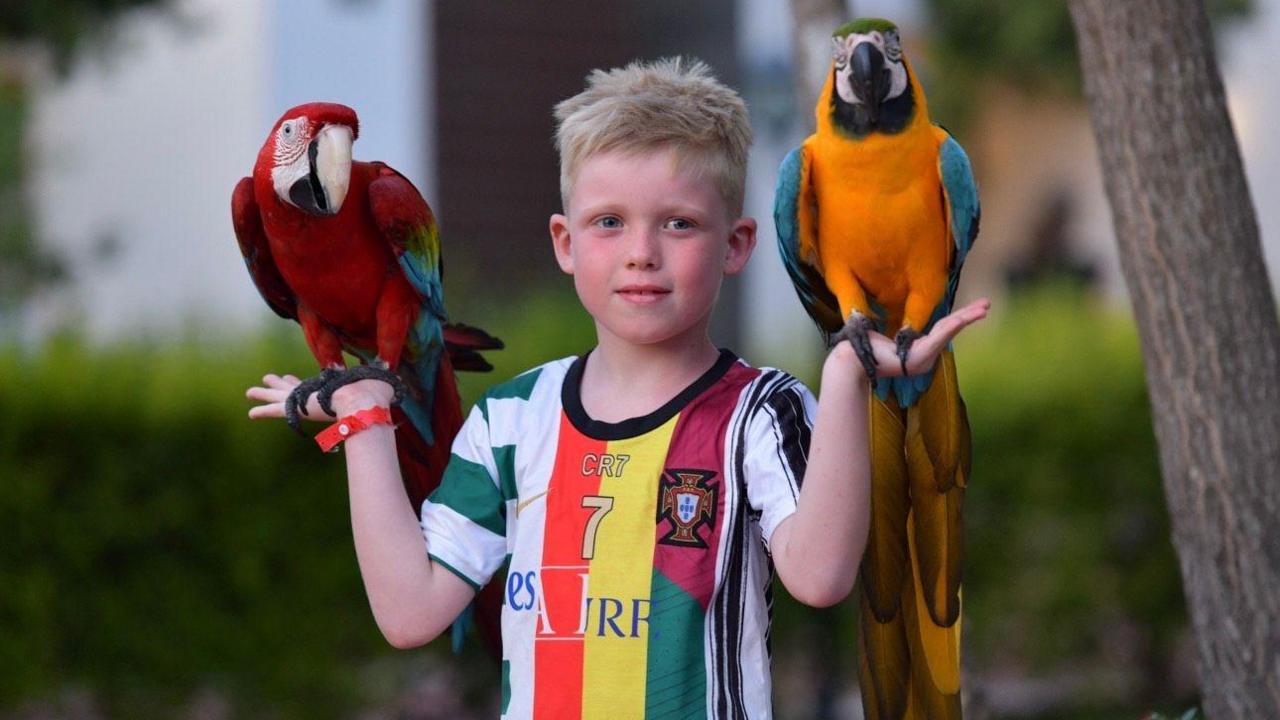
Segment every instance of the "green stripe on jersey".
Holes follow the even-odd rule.
[[[441,559],[441,558],[433,553],[428,552],[428,557],[432,560],[452,573],[462,580],[474,590],[479,593],[481,586],[474,581],[459,569]]]
[[[489,422],[488,407],[488,400],[512,399],[528,400],[537,381],[542,371],[541,368],[536,368],[505,382],[490,387],[484,394],[478,404],[487,424]]]
[[[706,700],[706,672],[703,639],[706,613],[696,600],[655,568],[652,576],[646,683],[645,717],[682,718],[703,718],[707,717]]]
[[[430,501],[447,507],[499,536],[506,536],[505,504],[497,486],[484,466],[467,460],[456,454],[452,454],[439,486],[429,497]]]
[[[503,501],[515,499],[517,495],[516,483],[514,473],[514,460],[516,445],[506,445],[492,448],[493,456],[499,476],[498,481]]]
[[[501,714],[507,714],[511,698],[510,674],[511,664],[509,660],[503,660],[501,666]]]

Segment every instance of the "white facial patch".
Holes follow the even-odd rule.
[[[309,140],[306,136],[310,121],[304,116],[287,120],[277,129],[271,176],[276,195],[283,201],[292,204],[289,198],[289,190],[298,179],[305,177],[310,173],[309,162],[306,151]]]
[[[907,71],[902,58],[900,41],[896,32],[881,33],[879,30],[866,34],[851,33],[843,38],[832,37],[833,45],[832,52],[836,70],[836,91],[843,101],[850,104],[863,104],[854,90],[852,80],[852,65],[851,60],[855,49],[861,42],[869,42],[880,51],[884,57],[885,67],[889,72],[889,89],[882,102],[890,100],[902,94],[907,89]]]

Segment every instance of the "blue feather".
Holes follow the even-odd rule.
[[[803,179],[803,148],[798,148],[791,151],[782,161],[775,190],[774,216],[779,248],[784,266],[805,309],[826,336],[839,331],[843,324],[837,300],[827,286],[819,270],[800,256],[799,204],[801,200]]]

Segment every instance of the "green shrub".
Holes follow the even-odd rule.
[[[296,327],[274,320],[268,333],[254,340],[127,344],[98,350],[76,340],[60,339],[31,354],[0,350],[0,629],[0,711],[74,687],[87,687],[112,717],[167,717],[205,687],[227,695],[241,714],[333,718],[388,699],[400,686],[371,680],[368,670],[423,656],[463,664],[476,678],[464,691],[484,700],[497,691],[497,676],[475,647],[453,659],[442,641],[408,655],[386,647],[369,614],[353,553],[342,464],[291,433],[282,422],[251,423],[242,391],[267,371],[311,374],[315,368]],[[1136,336],[1130,322],[1067,292],[1014,297],[1007,312],[968,332],[958,343],[958,366],[974,434],[974,474],[966,500],[965,661],[970,670],[1014,663],[1047,674],[1061,663],[1098,656],[1108,629],[1119,621],[1138,628],[1148,674],[1164,671],[1174,634],[1185,625],[1177,567],[1170,544]],[[565,286],[510,307],[476,307],[458,316],[505,339],[508,349],[490,354],[496,372],[460,381],[465,403],[490,384],[539,363],[590,347],[592,326]],[[816,612],[782,599],[773,638],[782,673],[787,659],[819,651],[845,687],[855,685],[852,605]],[[790,701],[778,710],[792,716],[800,704]],[[1188,699],[1159,698],[1144,707]],[[786,368],[809,378],[808,368]]]

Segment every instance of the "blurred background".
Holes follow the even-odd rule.
[[[524,368],[591,347],[593,330],[549,252],[546,217],[560,208],[550,106],[579,89],[589,69],[670,54],[698,55],[747,99],[755,129],[746,212],[760,220],[760,246],[746,273],[724,286],[713,335],[757,364],[780,366],[815,385],[822,344],[793,294],[773,246],[772,187],[780,158],[813,129],[812,100],[822,76],[796,63],[792,8],[785,0],[565,0],[541,3],[487,0],[44,0],[0,3],[0,718],[440,718],[497,716],[498,672],[474,641],[457,657],[443,640],[407,653],[384,644],[368,612],[351,545],[343,466],[278,424],[250,424],[243,392],[266,372],[314,373],[300,330],[270,312],[249,281],[230,226],[229,199],[279,114],[304,100],[342,101],[361,114],[356,159],[385,159],[415,181],[440,217],[448,262],[446,289],[451,317],[486,328],[507,342],[490,375],[463,378],[464,401]],[[1137,337],[1129,311],[1063,0],[856,0],[845,13],[894,18],[929,98],[931,112],[969,151],[982,192],[983,228],[960,285],[963,298],[993,297],[994,315],[957,342],[958,367],[974,433],[974,473],[966,502],[964,666],[968,718],[1137,718],[1153,711],[1177,715],[1198,702],[1193,648],[1164,504]],[[1210,3],[1230,106],[1255,201],[1280,196],[1280,139],[1266,122],[1280,113],[1280,1],[1218,0]],[[817,612],[783,598],[775,609],[775,708],[780,718],[858,718],[855,602]],[[1280,204],[1257,205],[1270,275],[1280,267]]]

